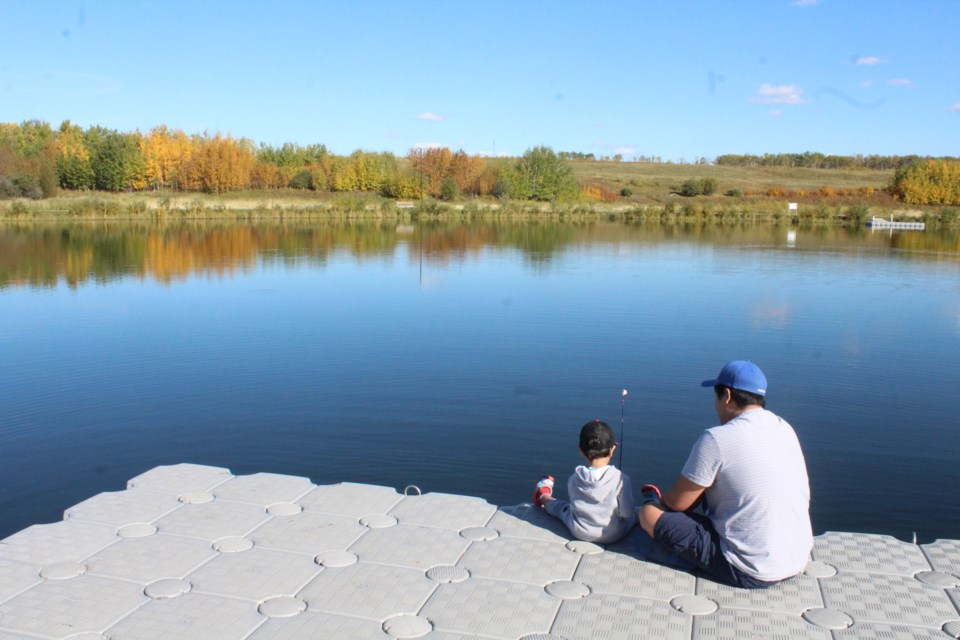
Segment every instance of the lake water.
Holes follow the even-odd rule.
[[[708,227],[540,223],[400,226],[393,223],[278,223],[176,224],[97,223],[0,225],[0,538],[34,523],[60,520],[64,508],[102,491],[121,490],[127,479],[157,465],[189,462],[227,467],[237,474],[272,472],[305,476],[320,484],[348,481],[475,495],[502,506],[529,500],[536,478],[547,472],[564,479],[577,463],[577,430],[588,419],[602,418],[623,433],[623,467],[635,483],[671,484],[701,430],[716,423],[710,390],[698,386],[728,359],[751,358],[769,377],[768,407],[792,422],[805,449],[811,480],[814,529],[888,533],[903,539],[960,538],[960,401],[960,242],[956,234],[796,229],[780,226]]]

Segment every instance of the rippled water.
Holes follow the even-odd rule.
[[[598,416],[620,429],[620,390],[625,387],[623,468],[637,482],[671,483],[700,430],[715,423],[710,392],[698,386],[730,358],[749,358],[761,365],[770,380],[769,407],[793,423],[804,447],[812,481],[814,529],[884,532],[906,539],[960,538],[958,394],[960,383],[960,246],[955,235],[798,230],[783,227],[691,228],[590,224],[426,225],[400,229],[394,224],[188,224],[162,226],[143,224],[0,225],[0,538],[35,522],[58,520],[63,509],[100,491],[122,490],[126,480],[156,465],[189,462],[225,466],[238,475],[263,471],[307,476],[317,483],[351,481],[477,495],[499,505],[528,501],[536,478],[546,472],[565,477],[578,462],[576,440],[580,424]]]

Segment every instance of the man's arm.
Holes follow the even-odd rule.
[[[681,475],[675,483],[662,496],[659,504],[655,502],[644,504],[639,512],[639,523],[649,536],[654,537],[654,530],[657,522],[664,513],[664,510],[671,511],[686,511],[693,508],[699,503],[703,496],[705,488],[693,482]]]
[[[662,496],[661,503],[667,510],[684,512],[696,507],[699,503],[703,496],[705,488],[689,480],[685,476],[681,475],[673,485]]]

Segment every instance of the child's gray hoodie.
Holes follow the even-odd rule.
[[[624,536],[636,522],[635,504],[630,478],[612,465],[596,468],[579,465],[567,482],[569,501],[557,499],[546,503],[545,508],[549,514],[562,520],[576,538],[587,541],[605,543],[614,542]]]

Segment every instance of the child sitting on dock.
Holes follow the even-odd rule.
[[[579,452],[589,464],[577,466],[567,483],[569,501],[553,498],[554,477],[543,476],[535,487],[534,503],[545,509],[548,514],[561,520],[576,538],[590,542],[609,543],[619,540],[632,528],[636,521],[635,504],[630,478],[609,463],[617,446],[613,431],[607,423],[595,420],[584,425],[580,431]]]

